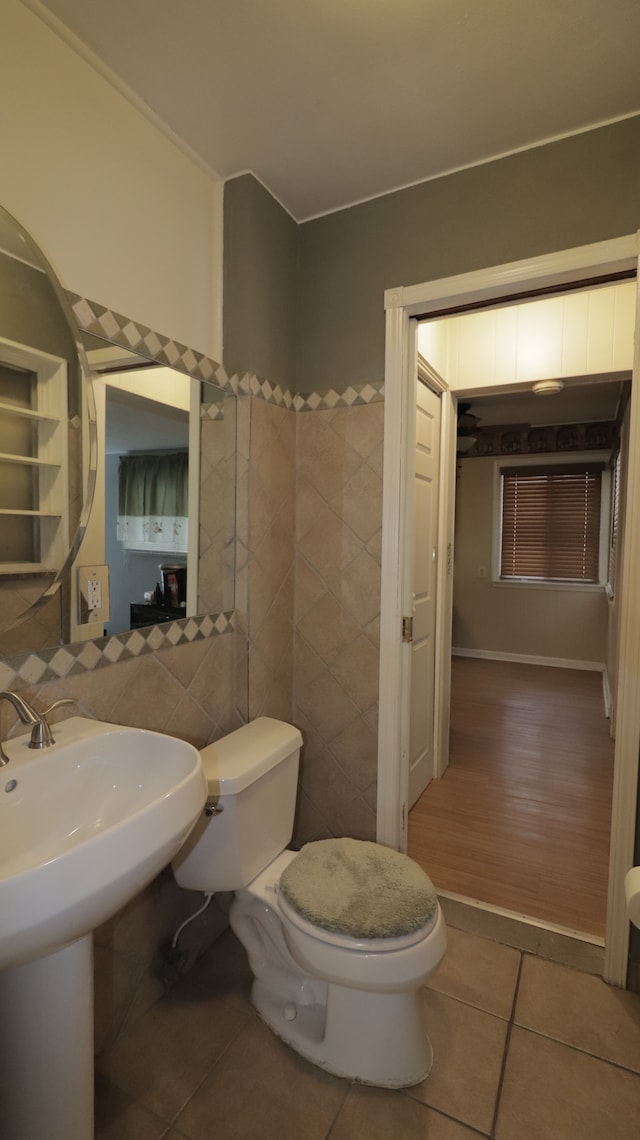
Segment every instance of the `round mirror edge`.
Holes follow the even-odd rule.
[[[80,426],[83,430],[86,422],[87,435],[81,437],[80,444],[86,460],[83,464],[81,485],[82,501],[75,530],[69,541],[68,552],[40,597],[30,603],[8,625],[0,627],[0,632],[8,633],[21,625],[48,602],[60,590],[64,574],[68,571],[81,545],[93,502],[96,481],[97,459],[97,431],[95,401],[88,362],[78,323],[73,312],[68,289],[63,286],[53,265],[31,233],[10,211],[0,204],[0,223],[4,223],[25,245],[27,250],[16,250],[16,257],[21,252],[29,253],[35,262],[34,268],[45,272],[55,298],[59,305],[75,348],[80,390]]]

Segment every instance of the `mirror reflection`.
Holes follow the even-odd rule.
[[[105,396],[105,495],[104,499],[105,561],[109,567],[110,595],[109,618],[105,624],[105,633],[114,634],[133,628],[184,617],[187,613],[189,521],[189,392],[187,384],[180,385],[181,397],[164,391],[163,381],[172,378],[156,375],[157,398],[148,398],[129,387],[122,387],[116,378],[107,382]]]
[[[37,245],[12,217],[0,207],[0,652],[7,657],[92,639],[194,615],[225,613],[233,609],[235,562],[236,398],[213,385],[85,332],[79,333],[67,296]],[[95,502],[89,511],[95,481]]]
[[[99,446],[98,493],[79,559],[83,566],[105,564],[108,568],[109,599],[98,616],[103,634],[109,635],[203,613],[222,612],[233,609],[235,512],[235,397],[175,370],[150,363],[116,349],[88,349],[95,391]]]
[[[71,607],[70,578],[64,571],[81,538],[90,501],[95,459],[92,430],[92,396],[83,354],[68,301],[47,260],[31,237],[10,214],[0,208],[0,632],[11,628],[35,611],[38,615],[32,634],[26,630],[16,638],[30,648],[34,639],[37,645],[68,629]],[[3,651],[11,651],[10,640],[3,639]]]

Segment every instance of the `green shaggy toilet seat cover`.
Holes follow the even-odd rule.
[[[432,882],[422,869],[406,855],[373,842],[342,838],[317,841],[306,845],[287,866],[280,877],[280,892],[298,914],[314,925],[332,932],[358,939],[393,938],[413,933],[429,923],[436,912],[437,898]]]

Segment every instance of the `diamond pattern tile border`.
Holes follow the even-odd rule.
[[[79,328],[204,381],[212,382],[225,391],[238,395],[251,395],[295,412],[326,410],[378,402],[384,399],[384,381],[351,386],[341,393],[332,388],[303,395],[292,395],[288,390],[250,373],[228,375],[221,364],[122,315],[68,290],[67,295]],[[235,628],[234,612],[188,618],[156,627],[94,640],[3,659],[0,665],[0,685],[10,689],[16,682],[41,683],[107,666],[113,663],[214,636],[221,636]],[[203,415],[216,419],[220,413],[215,406],[207,407]]]
[[[5,658],[2,663],[2,685],[10,689],[16,681],[39,684],[102,667],[169,648],[229,633],[235,628],[233,611],[231,612],[187,618],[161,625],[69,645],[64,647],[56,647],[25,655]]]
[[[88,300],[73,292],[67,291],[68,298],[80,329],[140,353],[149,359],[187,373],[195,378],[213,383],[225,391],[238,395],[252,395],[279,406],[300,412],[350,407],[381,401],[384,397],[384,381],[349,386],[343,393],[331,388],[303,395],[293,395],[290,391],[248,372],[234,374],[230,377],[221,364],[189,348],[95,302]]]

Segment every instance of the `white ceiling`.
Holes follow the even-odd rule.
[[[189,447],[189,414],[175,407],[108,386],[106,393],[106,454],[124,454],[134,451],[163,451]]]
[[[298,221],[381,194],[640,111],[640,0],[182,0],[22,0],[107,72],[121,90],[128,89],[160,118],[206,166],[223,178],[252,171]]]

